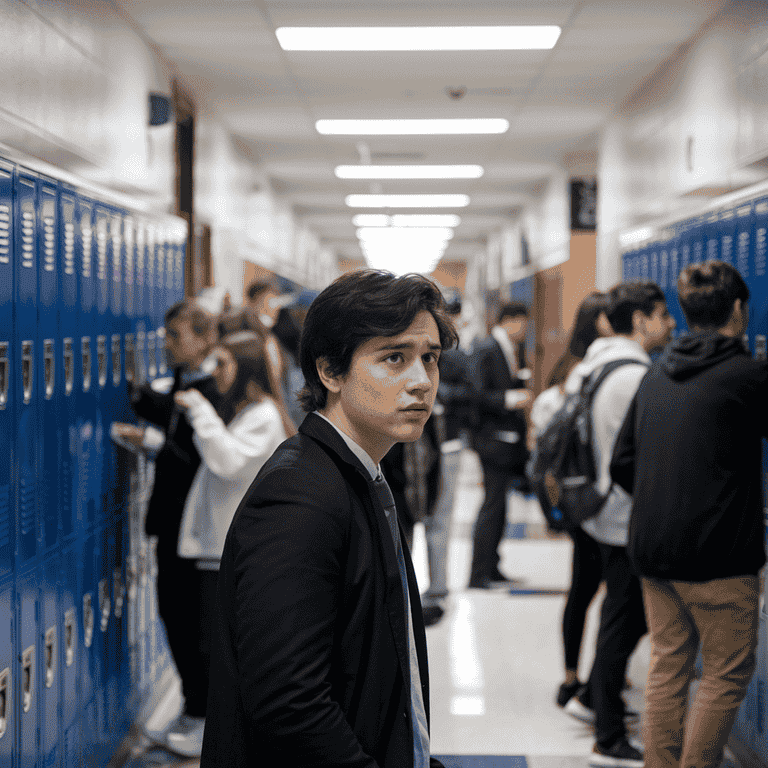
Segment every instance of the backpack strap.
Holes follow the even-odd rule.
[[[607,363],[601,368],[599,374],[595,377],[594,372],[583,380],[580,396],[587,399],[588,404],[590,407],[597,390],[603,382],[614,370],[625,365],[632,364],[644,366],[647,370],[649,368],[648,364],[635,358],[621,358]]]

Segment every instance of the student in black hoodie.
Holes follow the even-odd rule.
[[[634,497],[629,532],[628,555],[641,577],[652,650],[647,684],[644,735],[646,768],[718,767],[739,706],[755,668],[759,591],[758,572],[766,561],[764,549],[763,498],[761,482],[761,438],[768,435],[767,365],[751,359],[741,341],[748,322],[748,287],[735,269],[722,261],[710,261],[685,268],[677,281],[679,300],[691,331],[670,344],[642,381],[617,440],[611,466],[612,479]],[[688,692],[698,648],[701,643],[704,675],[687,718]]]

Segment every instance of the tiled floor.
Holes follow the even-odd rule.
[[[433,755],[452,756],[444,760],[448,768],[585,768],[594,740],[588,727],[572,719],[554,704],[554,694],[563,677],[560,623],[570,571],[571,544],[568,538],[550,539],[543,535],[543,519],[536,503],[513,494],[508,511],[508,537],[503,541],[501,570],[525,581],[517,594],[466,589],[471,553],[471,527],[482,499],[480,467],[473,452],[463,452],[450,544],[448,569],[451,591],[449,610],[441,622],[427,630],[429,650]],[[642,688],[648,662],[648,639],[642,640],[632,659],[629,676],[635,686],[625,693],[630,708],[643,712]],[[592,659],[601,593],[590,610],[580,666],[582,680],[587,676]],[[423,530],[417,527],[414,543],[414,562],[422,589],[428,584]],[[167,754],[152,750],[137,755],[127,764],[134,768],[167,764]],[[173,762],[173,766],[198,766],[196,761]]]

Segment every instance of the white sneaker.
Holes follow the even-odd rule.
[[[165,744],[169,750],[183,757],[197,757],[201,756],[205,718],[193,717],[183,714],[165,736]]]
[[[584,705],[580,700],[576,694],[568,701],[563,709],[571,716],[587,724],[594,725],[596,721],[596,714],[594,710]],[[636,722],[639,718],[638,713],[630,710],[625,710],[624,717],[624,722]]]

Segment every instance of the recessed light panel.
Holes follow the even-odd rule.
[[[341,165],[335,168],[335,174],[338,178],[347,179],[470,179],[480,178],[484,171],[481,165]]]
[[[395,195],[354,194],[346,197],[345,202],[348,207],[371,208],[451,208],[466,207],[470,203],[469,196],[462,194],[403,194]]]
[[[325,135],[435,135],[498,134],[505,133],[509,127],[508,120],[501,118],[447,118],[443,119],[321,119],[315,122],[318,133]]]

